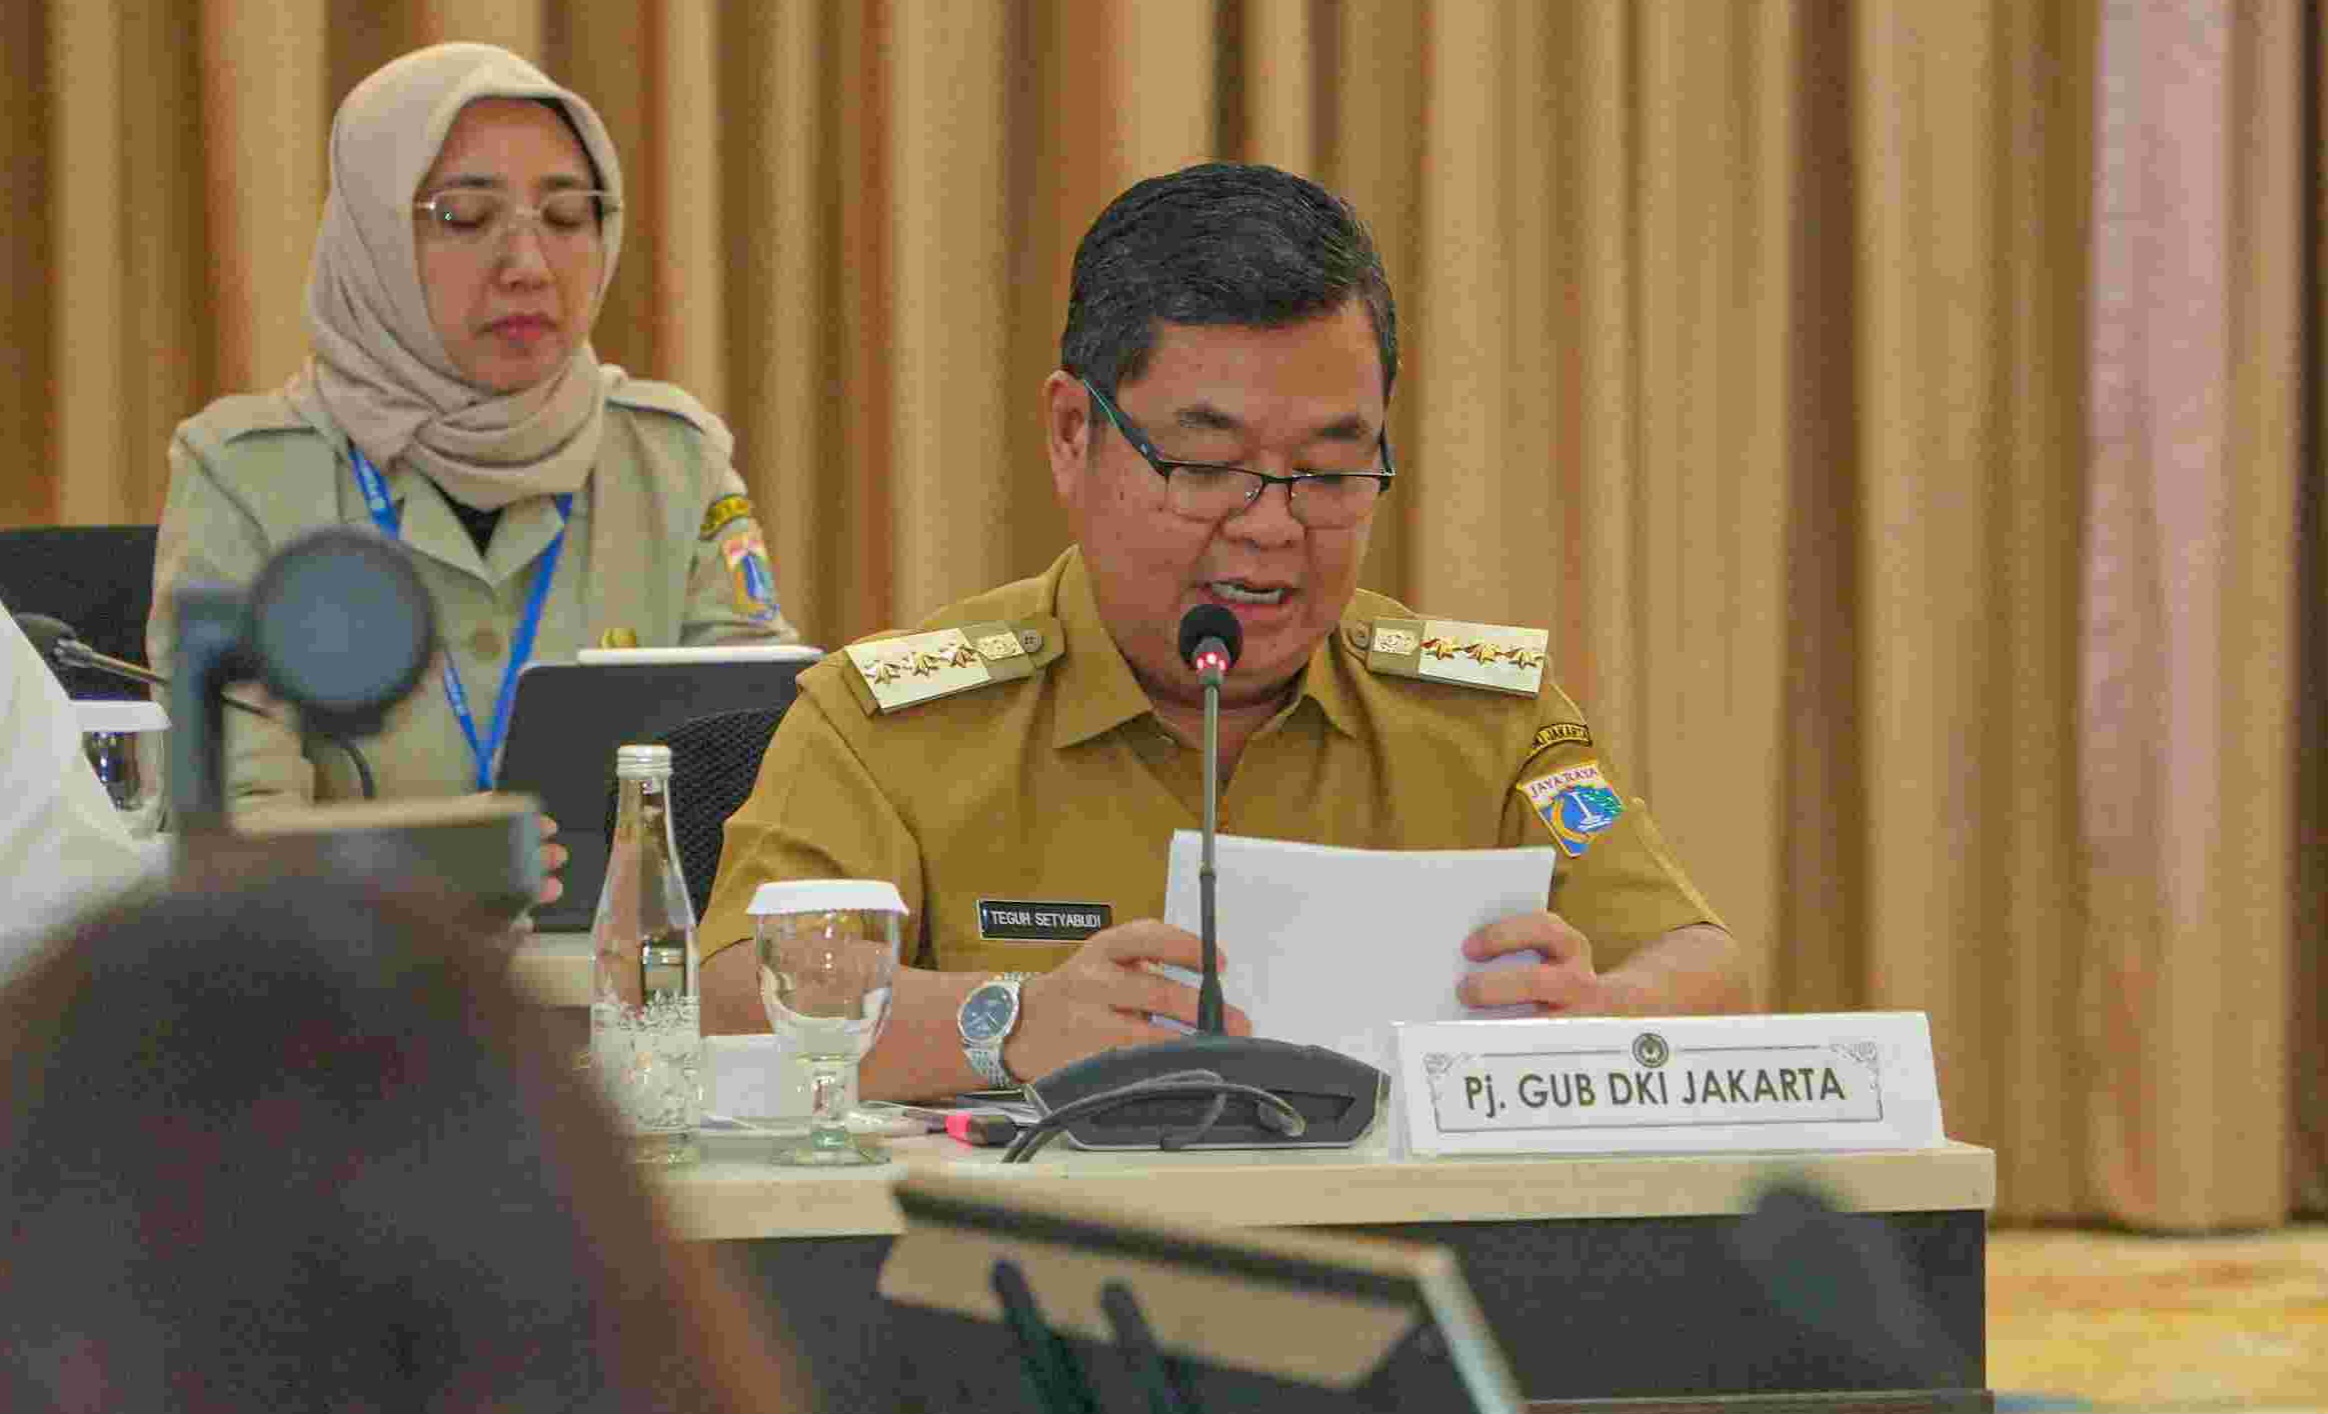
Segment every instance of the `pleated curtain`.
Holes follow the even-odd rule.
[[[1762,958],[1765,999],[1784,1009],[1910,1008],[1931,1014],[1951,1134],[1997,1149],[2001,1216],[2198,1229],[2258,1225],[2328,1206],[2328,1066],[2321,1022],[2328,606],[2322,458],[2319,5],[2201,0],[1738,0],[202,0],[39,1],[0,8],[0,153],[15,206],[0,227],[1,524],[153,519],[170,427],[217,394],[278,384],[303,358],[302,295],[333,105],[362,74],[410,46],[455,37],[509,44],[594,100],[622,146],[634,218],[596,345],[610,361],[687,386],[731,422],[794,621],[831,645],[1044,565],[1065,538],[1043,464],[1038,388],[1053,365],[1073,243],[1109,197],[1136,178],[1211,157],[1275,161],[1352,196],[1384,245],[1408,341],[1392,422],[1403,474],[1377,525],[1366,580],[1436,615],[1548,626],[1556,671],[1709,895]]]

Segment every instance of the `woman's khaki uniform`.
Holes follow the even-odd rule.
[[[765,545],[739,477],[725,457],[726,431],[690,396],[669,384],[617,378],[606,394],[605,423],[596,463],[575,498],[533,649],[533,661],[570,661],[576,649],[608,643],[652,646],[798,637],[770,594]],[[329,524],[375,528],[354,474],[346,433],[311,420],[284,395],[226,397],[180,426],[170,448],[171,484],[159,536],[148,657],[159,671],[170,671],[173,625],[167,597],[181,583],[247,584],[273,552],[299,533]],[[383,474],[414,562],[436,605],[442,652],[456,664],[481,738],[492,733],[495,699],[540,559],[558,530],[559,514],[549,495],[518,500],[504,509],[482,556],[441,489],[401,463]],[[361,743],[383,798],[465,793],[477,789],[473,755],[434,666],[378,736]],[[242,804],[355,797],[358,779],[344,752],[324,745],[308,763],[290,732],[239,713],[228,714],[229,801]]]

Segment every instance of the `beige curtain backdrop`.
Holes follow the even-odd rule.
[[[460,0],[54,0],[0,7],[0,150],[16,205],[0,229],[1,436],[0,524],[152,519],[170,425],[218,393],[278,383],[304,352],[299,313],[332,105],[367,70],[413,44],[484,37],[524,51],[600,105],[623,148],[637,216],[597,343],[607,358],[690,387],[733,424],[793,618],[830,645],[1046,563],[1064,538],[1042,465],[1037,389],[1052,364],[1073,241],[1109,196],[1136,177],[1211,156],[1277,161],[1354,197],[1384,244],[1409,336],[1393,424],[1405,473],[1376,530],[1369,582],[1439,614],[1550,626],[1557,669],[1734,928],[1765,951],[1768,999],[1785,1008],[1913,1007],[1931,1014],[1951,1133],[1998,1150],[2001,1215],[2198,1228],[2266,1224],[2328,1200],[2321,1015],[2323,549],[2320,362],[2318,9],[2295,0],[1765,2],[1482,0]]]

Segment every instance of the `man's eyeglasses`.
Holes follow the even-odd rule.
[[[1289,511],[1297,521],[1313,529],[1344,529],[1364,519],[1396,475],[1386,429],[1379,438],[1380,472],[1300,471],[1281,477],[1238,465],[1169,459],[1161,455],[1149,437],[1086,378],[1078,378],[1124,440],[1166,483],[1167,503],[1175,513],[1192,520],[1216,524],[1251,507],[1273,483],[1287,486]]]
[[[439,230],[463,240],[492,241],[504,235],[516,220],[534,221],[550,233],[570,235],[596,230],[605,216],[619,209],[609,193],[597,189],[569,188],[552,191],[536,206],[522,205],[506,192],[489,188],[450,188],[414,205],[414,210],[428,217]]]

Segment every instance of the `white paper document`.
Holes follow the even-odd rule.
[[[1327,1047],[1390,1071],[1393,1059],[1390,1029],[1393,1022],[1473,1019],[1500,1014],[1464,1008],[1454,990],[1463,974],[1480,968],[1462,957],[1461,942],[1475,928],[1508,916],[1545,909],[1559,852],[1554,848],[1430,851],[1373,851],[1223,835],[1216,839],[1216,918],[1224,999],[1251,1016],[1256,1034],[1273,1039]],[[1171,840],[1164,921],[1192,932],[1199,931],[1200,833],[1182,829]],[[1541,959],[1524,953],[1486,966],[1530,965]]]

